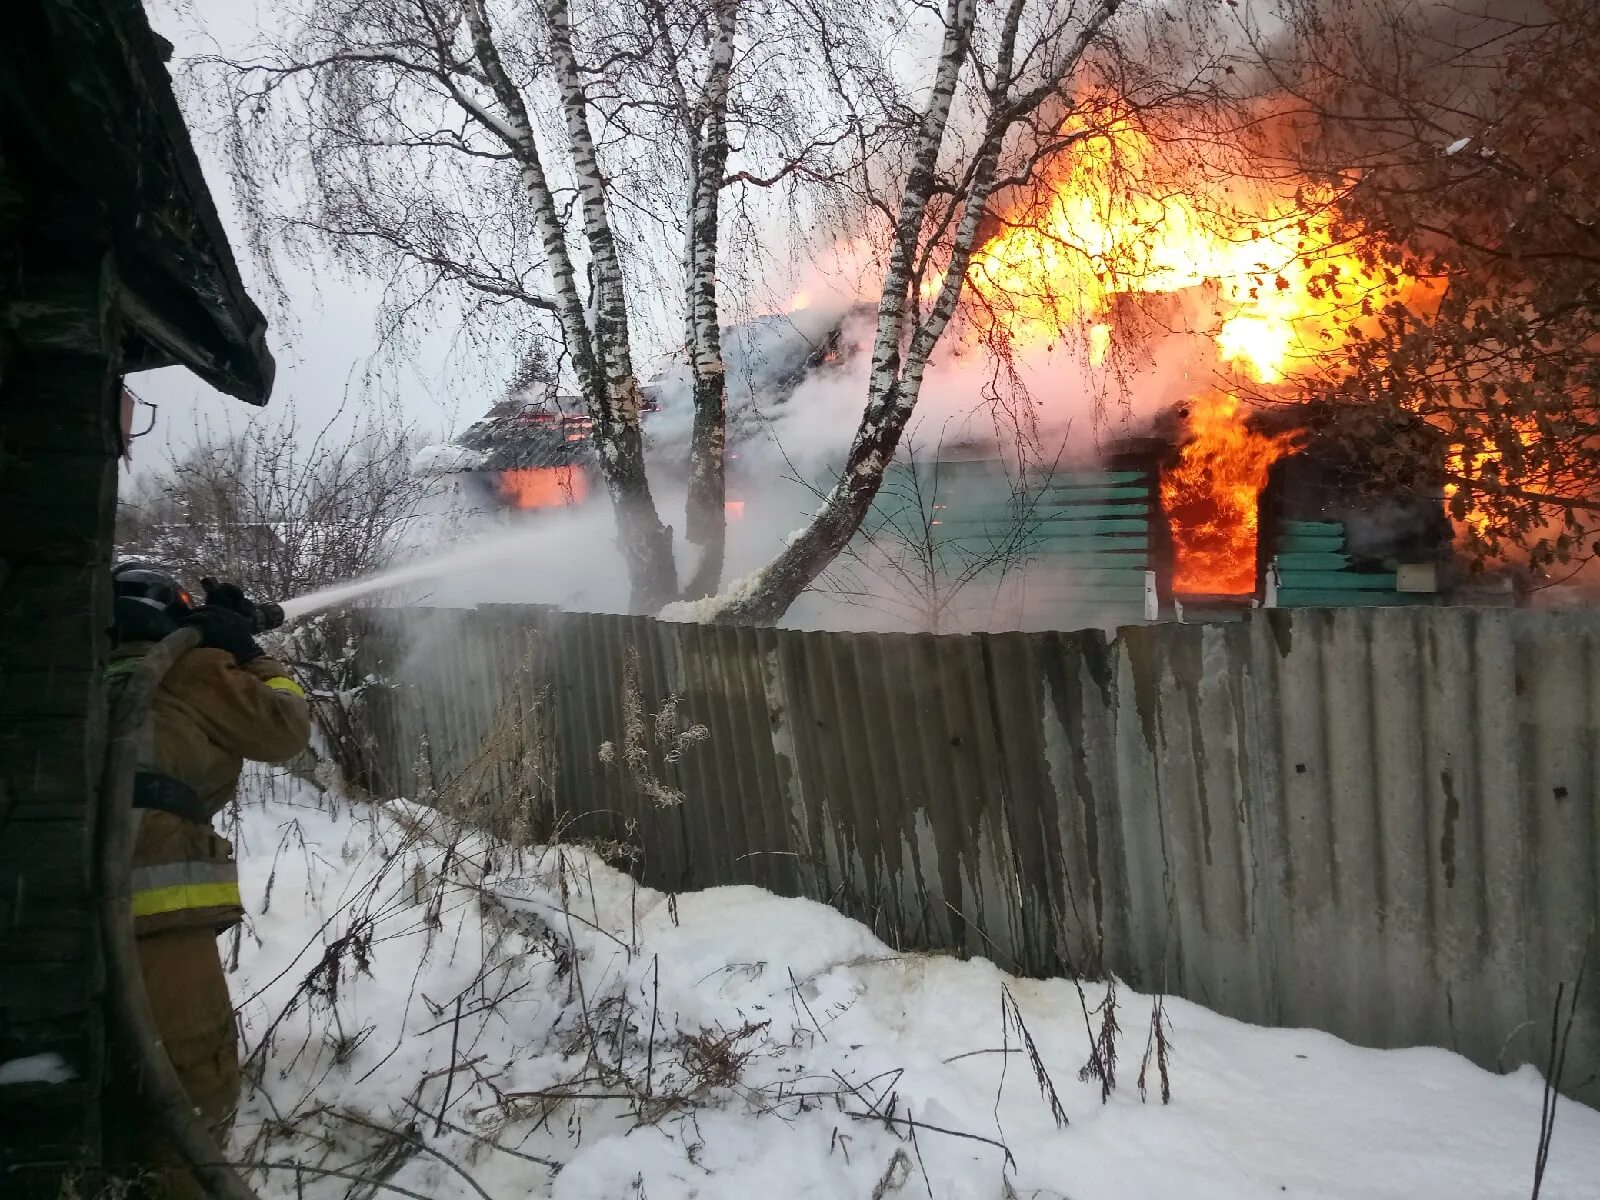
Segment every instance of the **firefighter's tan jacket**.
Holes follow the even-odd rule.
[[[153,736],[144,766],[192,788],[202,820],[192,820],[168,811],[142,809],[131,874],[136,934],[143,936],[170,930],[206,927],[219,932],[238,922],[243,914],[231,845],[213,830],[210,819],[233,800],[244,760],[284,762],[306,749],[309,737],[309,710],[303,692],[282,664],[264,656],[240,667],[228,651],[201,647],[184,653],[169,671],[152,700]],[[111,676],[128,669],[151,647],[136,642],[113,652]]]

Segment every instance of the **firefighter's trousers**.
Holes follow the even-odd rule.
[[[234,1014],[215,933],[209,928],[173,930],[137,937],[137,948],[156,1024],[181,1083],[220,1146],[225,1150],[242,1086]],[[183,1165],[183,1160],[148,1117],[148,1108],[142,1105],[132,1121],[135,1165],[148,1173],[147,1191],[163,1200],[204,1200],[204,1191]]]

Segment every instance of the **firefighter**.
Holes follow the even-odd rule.
[[[296,757],[309,743],[309,712],[303,691],[282,664],[268,657],[254,639],[253,605],[235,584],[217,585],[198,608],[179,582],[163,570],[135,564],[114,569],[115,643],[107,681],[127,677],[154,643],[183,624],[198,628],[203,640],[175,662],[151,700],[150,741],[142,748],[133,791],[137,832],[131,879],[134,922],[139,959],[156,1023],[179,1079],[220,1145],[225,1146],[241,1089],[234,1015],[217,939],[244,918],[231,844],[214,830],[211,820],[233,800],[244,759],[278,763]],[[178,1200],[204,1195],[173,1149],[139,1115],[146,1106],[134,1105],[129,1156],[145,1172],[153,1195]]]

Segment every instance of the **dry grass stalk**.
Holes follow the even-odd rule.
[[[1164,1105],[1170,1103],[1171,1095],[1169,1066],[1170,1058],[1170,1026],[1164,1010],[1164,995],[1157,995],[1153,1000],[1149,1034],[1137,1081],[1141,1101],[1145,1100],[1147,1092],[1147,1072],[1152,1060],[1156,1065],[1159,1079],[1161,1100]]]
[[[598,757],[603,764],[621,766],[640,794],[659,807],[675,807],[684,803],[685,795],[681,790],[661,777],[662,770],[674,767],[687,750],[709,738],[709,731],[703,723],[680,728],[678,708],[682,698],[668,694],[648,721],[640,680],[640,666],[637,648],[629,646],[625,660],[621,694],[622,716],[621,746],[608,740],[598,748]]]
[[[1057,1128],[1066,1128],[1070,1123],[1055,1087],[1013,995],[1008,988],[1002,986],[1002,999],[1003,1036],[1009,1049],[1009,1028],[1014,1027],[1019,1035],[1042,1096],[1048,1105]]]
[[[1090,1044],[1089,1058],[1079,1072],[1080,1082],[1094,1078],[1100,1082],[1102,1103],[1107,1102],[1116,1087],[1117,1034],[1121,1030],[1117,1019],[1116,980],[1108,976],[1104,998],[1092,1012],[1088,1009],[1081,983],[1077,987]],[[1091,1016],[1100,1016],[1100,1023],[1098,1031],[1093,1028]]]

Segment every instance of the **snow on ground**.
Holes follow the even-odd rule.
[[[398,802],[379,808],[332,800],[280,780],[256,787],[237,836],[250,921],[231,982],[260,1084],[247,1098],[234,1133],[233,1157],[275,1166],[254,1178],[264,1197],[380,1196],[514,1198],[1067,1197],[1083,1200],[1147,1197],[1526,1197],[1530,1191],[1542,1087],[1533,1069],[1497,1077],[1444,1050],[1368,1051],[1313,1031],[1252,1028],[1177,999],[1166,1000],[1172,1102],[1164,1107],[1153,1060],[1143,1101],[1137,1081],[1151,1032],[1152,999],[1116,988],[1115,1089],[1104,1104],[1099,1080],[1079,1077],[1102,1025],[1105,986],[1011,978],[987,962],[891,952],[862,926],[821,905],[739,886],[671,897],[638,888],[590,851],[568,847],[513,853],[465,835],[431,811]],[[1600,1197],[1600,1113],[1563,1102],[1545,1184],[1546,1197]]]
[[[11,1085],[25,1083],[42,1083],[55,1084],[69,1082],[76,1078],[75,1072],[58,1053],[48,1052],[0,1062],[0,1085]]]

